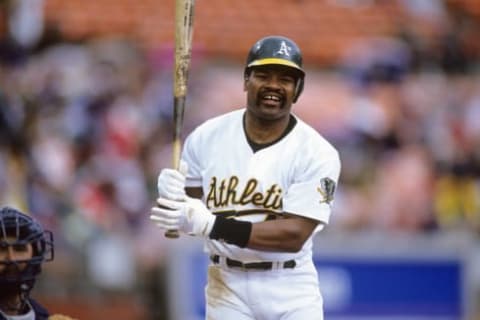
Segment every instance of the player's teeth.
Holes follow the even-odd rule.
[[[279,98],[278,97],[269,95],[270,96],[266,96],[265,99],[277,101],[279,101]]]

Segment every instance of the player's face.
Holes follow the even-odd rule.
[[[282,118],[288,118],[294,98],[297,79],[298,75],[293,68],[277,65],[269,65],[254,68],[244,82],[244,89],[247,93],[247,108],[252,114],[263,120],[276,120]]]
[[[8,237],[0,239],[0,272],[3,272],[7,266],[4,262],[17,261],[25,261],[31,259],[33,255],[33,249],[30,243],[21,244],[15,243],[16,239],[13,237]],[[27,262],[20,262],[18,265],[20,270],[25,269]]]

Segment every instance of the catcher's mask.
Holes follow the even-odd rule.
[[[247,57],[246,66],[244,72],[244,76],[247,77],[250,73],[251,69],[257,66],[272,65],[283,65],[295,69],[298,73],[295,95],[293,101],[295,103],[303,90],[304,84],[305,73],[302,67],[302,54],[297,44],[290,39],[282,36],[267,36],[257,41],[251,48]]]
[[[41,266],[44,261],[51,261],[54,257],[53,236],[51,231],[44,230],[42,226],[33,218],[15,209],[8,207],[0,208],[0,250],[8,250],[8,247],[19,247],[31,244],[32,248],[32,257],[25,260],[14,260],[4,259],[0,260],[0,271],[0,287],[7,287],[11,288],[16,287],[26,295],[33,287],[36,277],[41,271]]]

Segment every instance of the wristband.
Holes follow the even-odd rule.
[[[236,245],[242,248],[246,247],[248,243],[250,236],[252,228],[252,224],[251,222],[235,220],[217,216],[209,236],[210,239],[223,241],[230,244]]]

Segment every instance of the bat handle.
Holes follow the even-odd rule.
[[[178,230],[167,230],[164,235],[165,237],[173,239],[178,238],[179,238],[180,235],[179,234]]]
[[[176,169],[179,169],[180,158],[181,148],[181,141],[178,135],[174,138],[173,145],[173,164]],[[164,235],[164,236],[168,238],[173,239],[179,238],[180,235],[178,231],[173,229],[171,230],[167,230]]]

